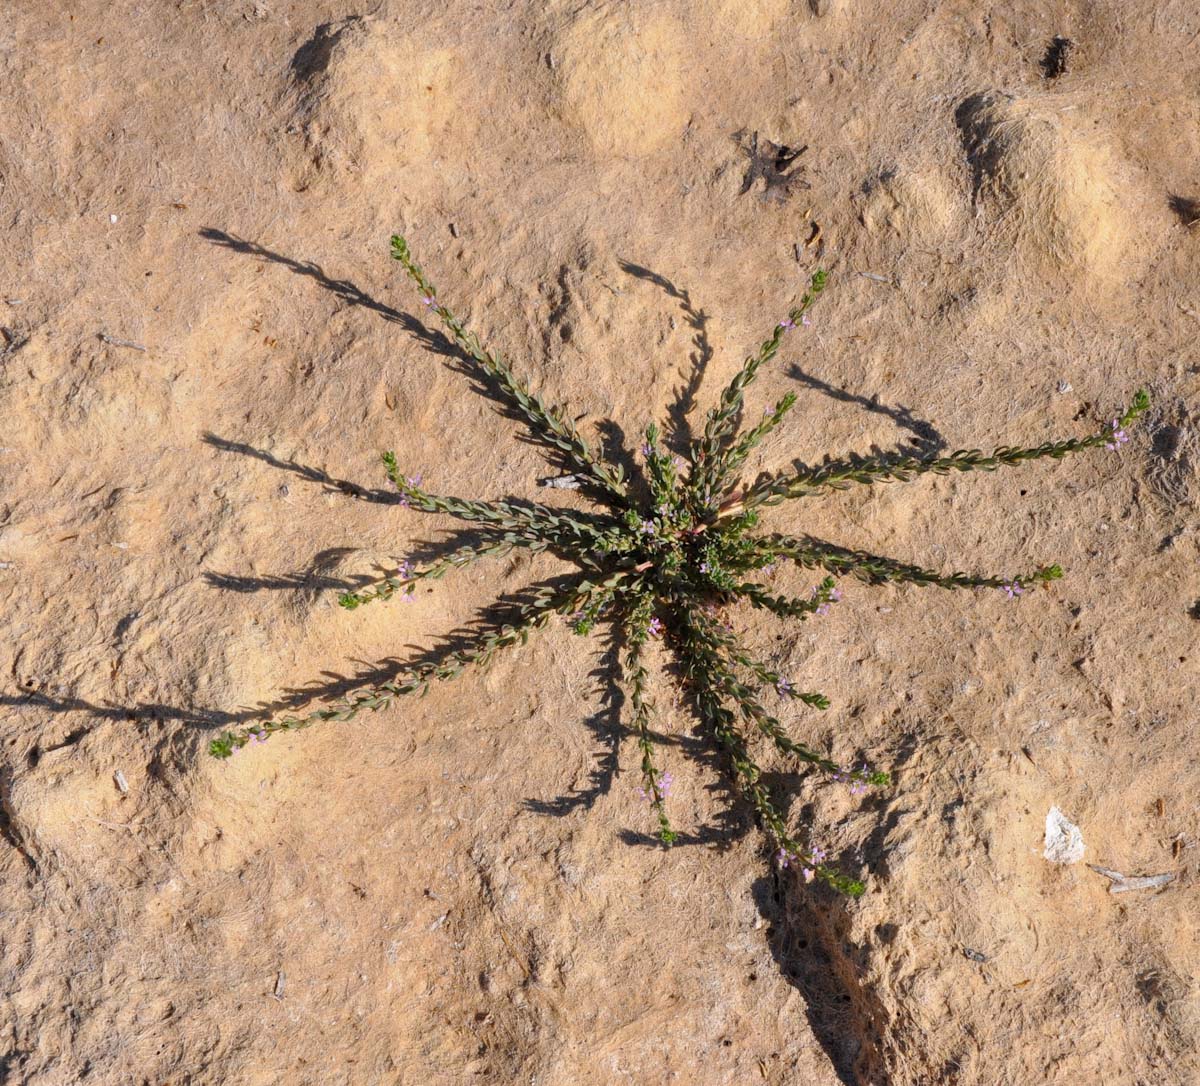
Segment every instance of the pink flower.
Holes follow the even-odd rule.
[[[804,867],[802,873],[806,883],[810,883],[814,880],[815,873],[814,869],[810,867]]]
[[[405,482],[411,487],[416,488],[420,486],[423,476],[419,473],[412,477],[405,477]],[[401,493],[398,503],[402,508],[410,508],[411,504],[407,494]]]
[[[426,307],[434,307],[436,304],[436,299],[431,293],[422,297],[422,301]]]
[[[1002,585],[1001,587],[1006,594],[1006,599],[1012,599],[1024,594],[1024,587],[1017,581],[1013,581]]]
[[[653,616],[647,627],[647,632],[649,636],[657,638],[661,636],[664,630],[664,626],[661,620],[658,616]]]
[[[657,785],[659,796],[664,799],[668,797],[673,783],[673,775],[669,772],[665,772],[658,776]],[[653,793],[649,791],[644,787],[640,787],[638,790],[639,797],[645,801],[653,803],[654,799]]]
[[[1114,418],[1111,423],[1112,431],[1112,439],[1106,444],[1106,448],[1113,451],[1117,450],[1121,444],[1127,443],[1129,439],[1128,434],[1121,427],[1120,420]]]

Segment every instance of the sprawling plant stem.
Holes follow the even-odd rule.
[[[1002,588],[1013,585],[1027,587],[1061,578],[1063,570],[1057,565],[1040,567],[1030,572],[1013,575],[986,575],[957,572],[946,574],[860,551],[843,548],[809,536],[793,537],[774,534],[759,539],[760,554],[790,558],[804,568],[825,570],[836,575],[852,575],[871,584],[903,583],[952,589],[973,588]]]
[[[339,596],[339,605],[349,609],[375,601],[388,600],[398,592],[411,596],[417,583],[423,580],[438,580],[451,570],[462,569],[485,557],[502,557],[518,547],[535,553],[548,549],[552,544],[535,536],[508,532],[498,537],[477,544],[471,543],[463,545],[424,568],[411,569],[406,567]]]
[[[797,689],[779,673],[750,655],[734,638],[730,638],[726,647],[729,657],[735,662],[752,673],[761,685],[773,687],[781,696],[799,701],[811,707],[823,710],[830,708],[829,698],[818,692],[806,692]]]
[[[653,612],[653,595],[647,593],[641,597],[631,609],[626,624],[627,649],[624,664],[625,677],[630,687],[630,700],[633,711],[633,727],[641,754],[641,764],[645,794],[655,812],[659,825],[658,837],[668,847],[676,841],[677,835],[672,828],[665,809],[664,777],[654,760],[654,742],[650,727],[650,714],[653,707],[646,701],[645,690],[647,672],[643,662],[643,651],[649,636],[648,631]]]
[[[735,594],[745,599],[756,608],[768,610],[780,617],[805,619],[831,601],[835,583],[832,578],[826,578],[808,599],[781,597],[768,592],[764,586],[753,582],[745,582],[733,589]]]
[[[564,416],[559,408],[546,405],[498,356],[487,350],[475,333],[468,331],[462,322],[445,306],[436,300],[436,289],[420,267],[412,259],[405,239],[395,235],[391,241],[393,258],[400,262],[451,333],[458,345],[469,354],[501,389],[516,408],[527,420],[533,437],[554,447],[587,476],[620,508],[627,507],[627,487],[620,467],[607,464],[593,451],[571,421]]]
[[[720,630],[696,608],[686,606],[680,632],[681,654],[685,672],[690,677],[698,712],[730,758],[736,779],[758,815],[763,828],[782,855],[799,860],[824,881],[853,897],[862,894],[863,883],[848,878],[835,868],[826,865],[811,846],[805,847],[789,833],[785,819],[761,779],[761,773],[738,726],[735,713],[724,702],[726,697],[738,704],[744,717],[754,723],[778,744],[777,736],[786,741],[778,724],[744,695],[745,689],[733,679],[720,656]],[[823,767],[819,756],[792,743],[786,752]],[[839,767],[829,762],[829,766],[835,773]]]
[[[524,643],[532,631],[545,625],[553,614],[569,614],[617,594],[634,577],[627,571],[620,571],[595,582],[581,578],[565,589],[542,588],[538,590],[533,600],[519,608],[511,620],[484,634],[471,648],[449,652],[407,670],[403,678],[363,688],[351,695],[342,707],[318,710],[303,717],[280,717],[227,733],[210,744],[211,753],[219,757],[227,757],[253,740],[263,739],[276,732],[299,730],[318,722],[351,720],[363,710],[377,711],[388,706],[395,698],[426,693],[432,682],[457,678],[468,667],[486,668],[498,652],[517,643]]]
[[[787,322],[776,325],[770,337],[762,343],[757,354],[749,356],[738,373],[723,392],[718,406],[708,413],[703,438],[693,445],[690,489],[701,505],[711,505],[727,472],[727,458],[721,454],[734,433],[743,402],[745,389],[754,381],[761,366],[775,356],[789,327],[802,324],[805,315],[826,285],[827,275],[819,270],[812,277],[809,289],[789,314]]]
[[[413,480],[401,474],[393,453],[387,452],[382,458],[389,477],[408,503],[426,512],[444,513],[465,521],[484,524],[497,529],[520,529],[547,536],[563,545],[570,545],[600,548],[606,551],[623,540],[618,522],[609,518],[584,518],[569,511],[532,503],[524,503],[519,506],[504,501],[488,503],[432,494],[424,490]]]
[[[1106,428],[1088,437],[1046,443],[1032,447],[999,447],[986,456],[981,450],[961,450],[944,457],[881,459],[867,459],[849,463],[837,462],[792,475],[767,478],[749,488],[739,505],[746,508],[774,505],[786,500],[814,494],[826,489],[841,489],[852,483],[869,484],[885,481],[907,481],[921,474],[931,473],[944,475],[953,472],[990,471],[1044,458],[1061,459],[1072,454],[1107,446],[1112,443],[1114,429],[1123,429],[1139,417],[1149,406],[1149,397],[1140,391],[1115,426]]]

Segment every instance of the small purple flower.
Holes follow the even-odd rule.
[[[801,325],[804,327],[809,327],[811,324],[811,320],[807,314],[801,316]]]
[[[405,477],[405,482],[411,487],[415,488],[420,486],[423,476],[419,472],[416,476],[410,477]],[[397,503],[403,508],[410,508],[411,504],[407,494],[401,493]]]
[[[829,611],[829,600],[835,601],[840,599],[840,593],[837,589],[827,590],[822,587],[817,587],[812,590],[812,599],[820,601],[814,612],[819,616],[827,615]]]
[[[784,848],[780,847],[775,856],[776,861],[781,869],[787,869],[794,858],[795,860],[795,855]]]
[[[256,743],[265,743],[269,737],[267,732],[260,728],[250,733],[252,740]]]
[[[1106,445],[1107,449],[1114,451],[1118,449],[1120,445],[1128,442],[1129,438],[1125,430],[1121,428],[1119,419],[1114,418],[1111,423],[1112,431],[1112,438]]]
[[[785,696],[790,694],[793,689],[793,683],[787,678],[781,677],[777,680],[776,687],[779,694]]]
[[[661,636],[664,630],[664,626],[661,619],[657,616],[651,618],[647,628],[647,632],[649,636],[656,638]]]
[[[702,561],[699,565],[699,572],[706,574],[709,572],[709,567],[707,561]]]
[[[653,522],[649,520],[642,520],[640,528],[641,532],[646,535],[654,535],[656,530]]]
[[[825,849],[818,847],[813,847],[810,851],[810,860],[815,864],[819,864],[825,861],[828,855]]]
[[[774,573],[778,566],[778,561],[773,560],[762,568],[762,572],[769,575]]]
[[[811,883],[815,876],[815,872],[813,868],[809,867],[804,867],[802,873],[806,883]]]
[[[641,447],[641,451],[643,456],[648,459],[653,453],[653,448],[649,442],[645,442]]]
[[[659,775],[657,783],[659,796],[664,799],[669,796],[671,787],[673,783],[673,777],[670,772],[666,772]],[[638,794],[641,799],[647,802],[654,803],[654,794],[643,786],[638,788]]]
[[[1004,591],[1007,599],[1012,599],[1023,595],[1024,589],[1018,580],[1001,585],[1001,587]]]
[[[433,294],[428,294],[422,297],[422,301],[426,307],[433,308],[436,304],[436,299]]]
[[[786,317],[780,322],[779,327],[785,331],[793,329],[796,327],[795,322],[790,317]]]
[[[853,796],[859,796],[866,792],[866,784],[860,780],[856,780],[851,784],[850,793]]]

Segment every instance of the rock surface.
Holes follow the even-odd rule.
[[[599,3],[276,0],[18,3],[0,25],[0,611],[0,1081],[16,1084],[538,1084],[1194,1084],[1200,1074],[1196,881],[1197,429],[1200,234],[1178,210],[1200,198],[1200,17],[1190,5],[838,3],[821,19],[806,0]],[[574,502],[571,492],[538,490],[546,465],[445,355],[386,250],[389,234],[403,231],[444,295],[553,402],[569,402],[589,434],[631,447],[650,418],[710,403],[821,262],[832,272],[828,297],[753,388],[751,411],[795,389],[802,403],[748,473],[875,448],[928,452],[1088,433],[1147,385],[1156,408],[1119,451],[1008,472],[851,491],[770,511],[771,524],[950,570],[1063,563],[1067,579],[1022,597],[848,586],[830,615],[795,628],[741,616],[750,640],[834,705],[785,722],[834,757],[893,768],[895,788],[858,797],[771,761],[771,783],[869,889],[859,902],[834,901],[773,867],[744,804],[718,781],[715,756],[662,677],[653,691],[673,746],[673,817],[689,841],[667,854],[647,846],[632,742],[621,736],[611,657],[555,626],[493,667],[375,717],[280,738],[219,764],[203,753],[209,737],[241,712],[317,699],[469,622],[493,599],[557,568],[519,558],[440,581],[413,604],[339,610],[335,595],[390,557],[416,553],[446,526],[393,504],[378,464],[383,448],[440,492]],[[1162,891],[1112,896],[1095,872],[1042,860],[1045,811],[1055,803],[1087,829],[1088,858],[1117,871],[1176,873]],[[807,151],[783,200],[742,191],[747,133]],[[1077,43],[1067,70],[1049,80],[1041,63],[1056,35]]]

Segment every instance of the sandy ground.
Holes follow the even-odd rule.
[[[0,26],[0,585],[5,635],[0,646],[0,1080],[14,1084],[800,1084],[1168,1084],[1200,1082],[1200,910],[1197,906],[1197,397],[1200,385],[1200,113],[1200,13],[1191,1],[988,4],[787,0],[406,2],[15,0]],[[743,618],[748,637],[835,705],[788,723],[833,755],[893,768],[895,788],[859,798],[771,763],[773,780],[869,891],[859,902],[836,901],[775,870],[745,805],[721,783],[714,754],[663,678],[654,689],[673,747],[680,848],[655,850],[605,646],[554,627],[494,667],[375,717],[281,738],[220,764],[203,752],[215,729],[256,709],[333,696],[557,567],[522,557],[445,580],[413,604],[339,610],[338,588],[438,539],[447,524],[395,506],[377,460],[386,447],[438,492],[544,498],[539,457],[440,351],[386,246],[402,230],[449,302],[616,452],[654,418],[708,404],[823,262],[833,279],[812,324],[761,376],[750,410],[796,388],[802,403],[750,472],[856,451],[987,446],[1090,433],[1145,384],[1156,407],[1126,447],[1057,465],[844,493],[772,511],[771,523],[944,568],[1014,569],[1060,560],[1068,579],[1028,596],[850,587],[834,614],[797,628]],[[1041,859],[1043,820],[1054,803],[1082,828],[1089,861],[1132,874],[1175,873],[1166,890],[1113,896],[1095,871]],[[807,147],[782,178],[775,146]],[[1056,35],[1074,42],[1059,66],[1046,53]]]

